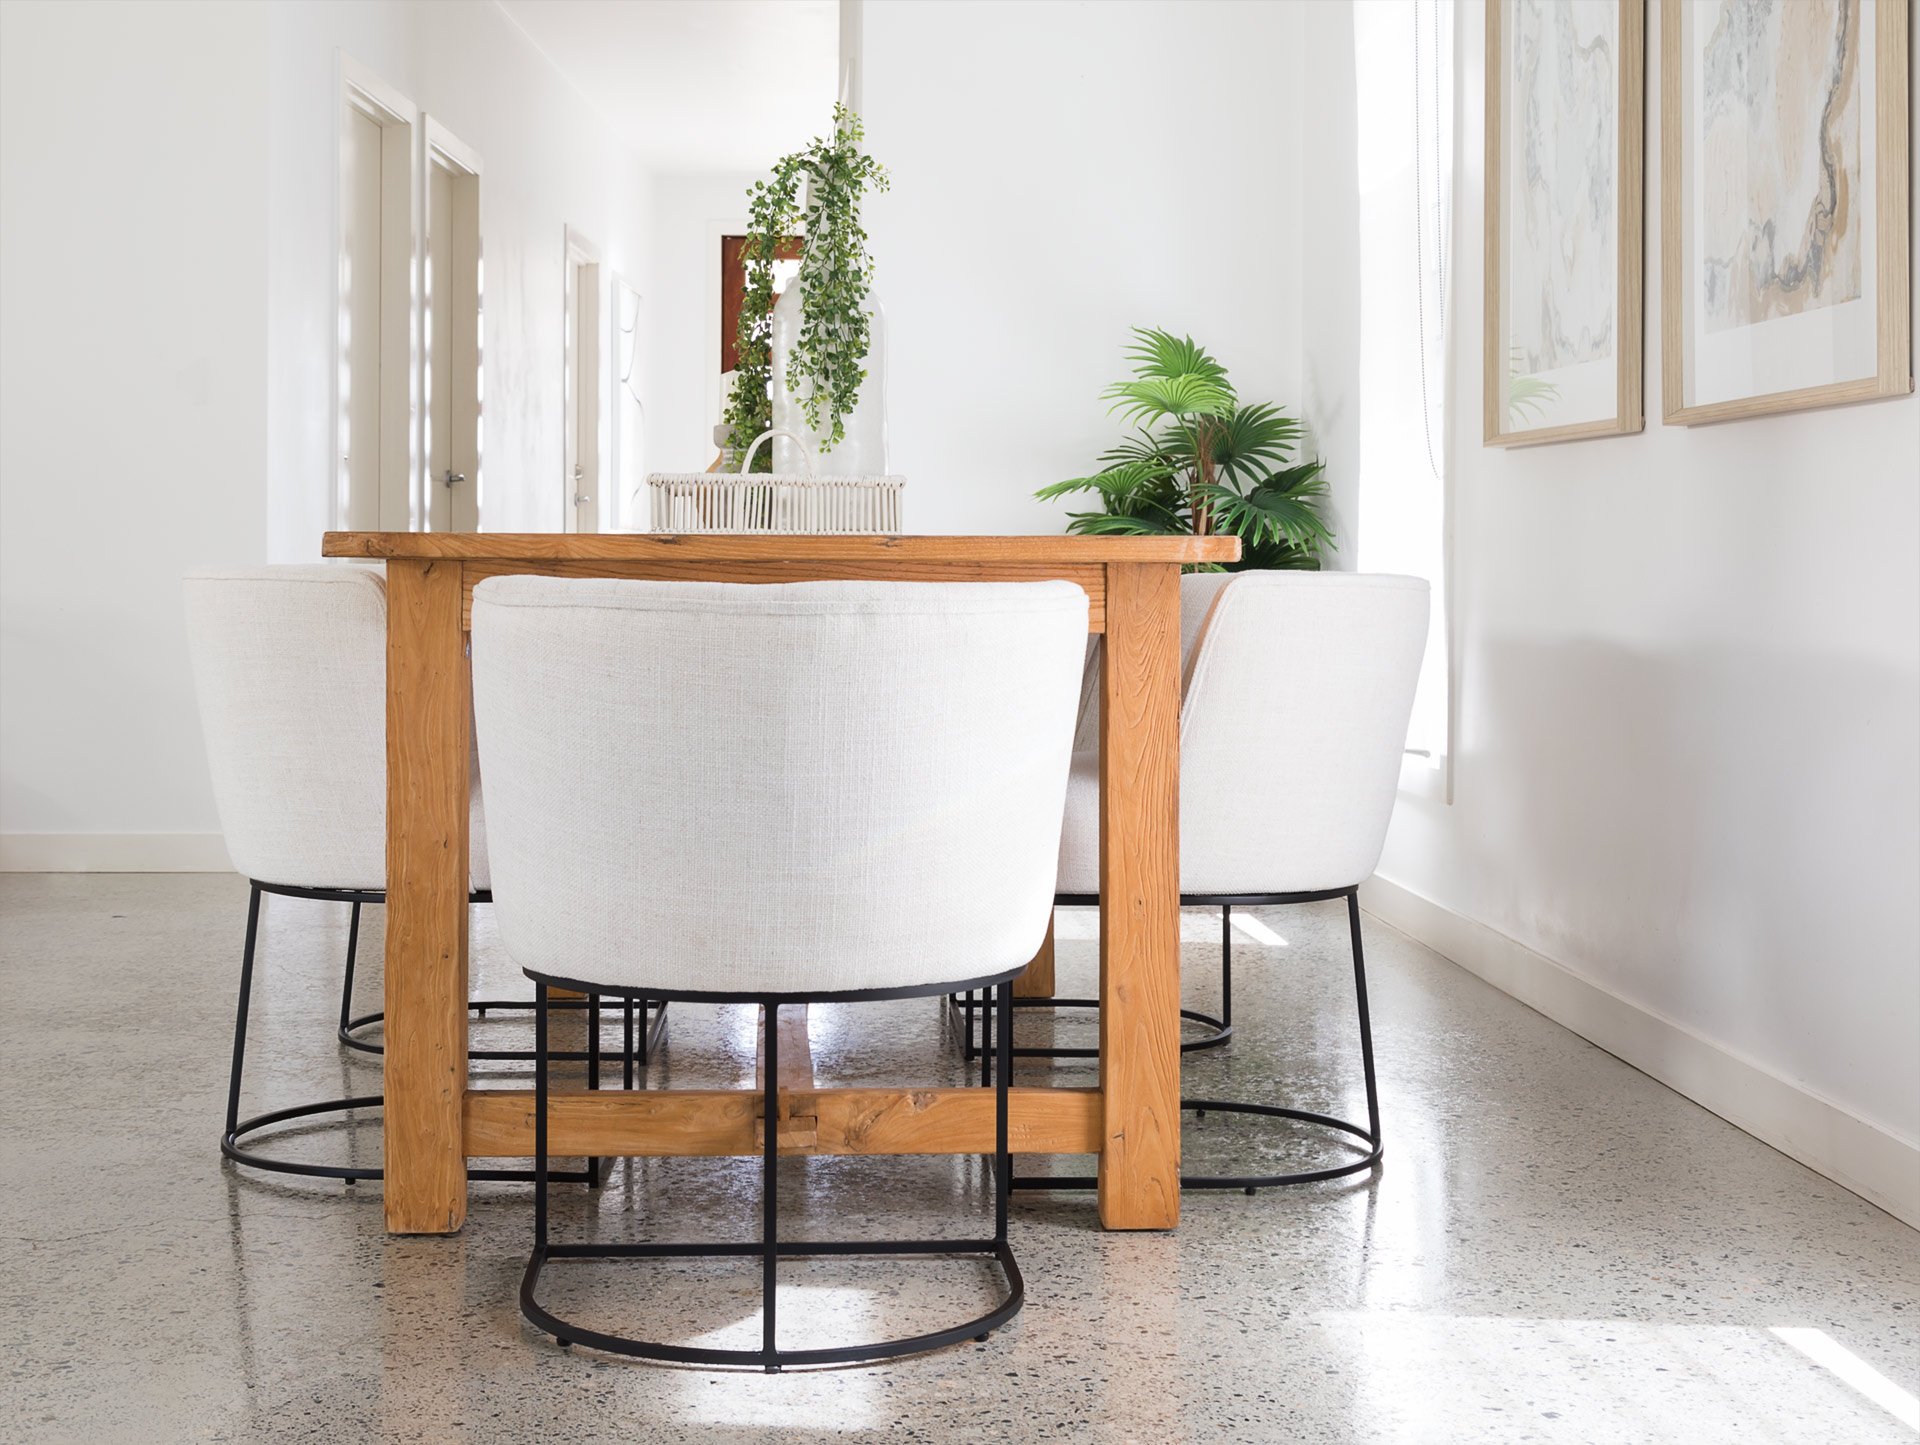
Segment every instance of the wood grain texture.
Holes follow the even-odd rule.
[[[1230,536],[951,536],[636,534],[328,532],[323,537],[322,556],[370,559],[430,559],[530,561],[682,559],[688,561],[909,561],[966,564],[1018,564],[1054,566],[1119,562],[1222,563],[1240,559],[1240,539]]]
[[[786,1005],[778,1008],[777,1036],[779,1047],[779,1092],[777,1100],[782,1151],[806,1149],[816,1143],[817,1118],[810,1113],[795,1113],[795,1101],[813,1093],[815,1082],[810,1040],[809,1013],[807,1005]],[[764,1006],[759,1013],[755,1087],[764,1091],[767,1023]],[[763,1140],[764,1128],[756,1127],[756,1140]]]
[[[447,1233],[460,1228],[467,1210],[461,1110],[467,1077],[467,906],[471,699],[468,663],[460,622],[462,589],[458,564],[409,560],[388,567],[387,728],[388,824],[385,974],[385,1217],[390,1233]]]
[[[1509,0],[1490,0],[1486,7],[1485,85],[1483,357],[1483,443],[1489,446],[1527,446],[1634,433],[1644,430],[1645,65],[1645,12],[1642,0],[1623,0],[1617,29],[1618,183],[1616,190],[1616,411],[1613,417],[1556,426],[1509,430],[1505,404],[1509,361],[1501,312],[1503,129],[1502,85],[1506,67],[1504,27]]]
[[[1180,1217],[1178,799],[1180,626],[1178,569],[1169,566],[1110,565],[1107,578],[1108,623],[1102,672],[1100,834],[1100,1038],[1104,1144],[1099,1165],[1099,1213],[1110,1229],[1171,1229]]]
[[[1913,390],[1910,296],[1911,223],[1910,219],[1909,6],[1904,0],[1888,0],[1875,6],[1876,145],[1876,371],[1872,376],[1698,405],[1686,404],[1686,256],[1681,227],[1686,189],[1680,138],[1688,122],[1683,91],[1683,0],[1663,0],[1661,34],[1662,418],[1672,425],[1697,425],[1909,395]]]
[[[463,561],[464,593],[463,614],[470,629],[472,588],[479,582],[493,576],[532,575],[587,578],[606,577],[645,580],[725,582],[763,584],[823,580],[916,581],[945,582],[1067,580],[1081,587],[1089,597],[1089,632],[1104,631],[1104,567],[1097,564],[1001,564],[995,565],[876,560],[829,563],[789,560],[698,562],[647,559],[639,561],[560,561],[538,562],[489,560]]]
[[[1055,994],[1055,937],[1053,920],[1050,915],[1045,936],[1040,948],[1025,970],[1015,979],[1013,991],[1016,997],[1029,998],[1049,998]]]
[[[758,1154],[760,1098],[748,1090],[556,1091],[550,1102],[550,1150],[552,1154],[606,1157],[751,1156]],[[782,1154],[869,1155],[990,1154],[994,1146],[994,1099],[991,1089],[817,1089],[792,1100],[796,1114],[816,1119],[816,1138],[808,1145],[782,1143]],[[1101,1140],[1101,1095],[1099,1090],[1016,1087],[1009,1091],[1009,1135],[1012,1152],[1026,1154],[1084,1154],[1098,1152]],[[474,1090],[465,1095],[465,1146],[468,1157],[528,1157],[532,1151],[534,1095],[528,1090]]]

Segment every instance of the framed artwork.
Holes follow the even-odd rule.
[[[1483,421],[1486,445],[1533,444],[1643,430],[1643,231],[1645,77],[1645,12],[1642,0],[1488,0],[1486,32],[1486,179]]]
[[[1685,425],[1905,394],[1912,390],[1909,311],[1908,0],[1706,0],[1706,4],[1663,0],[1661,42],[1662,383],[1665,421]]]

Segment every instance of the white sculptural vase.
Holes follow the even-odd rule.
[[[809,471],[850,477],[887,475],[887,456],[884,349],[884,317],[881,307],[869,296],[870,333],[865,365],[867,373],[853,411],[843,419],[844,439],[822,452],[826,432],[808,426],[802,402],[813,391],[810,379],[790,386],[787,369],[801,332],[805,282],[797,276],[786,287],[774,309],[772,324],[772,424],[775,429],[773,464],[775,472],[798,473]],[[779,436],[780,431],[791,432],[799,441]]]

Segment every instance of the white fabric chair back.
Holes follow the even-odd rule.
[[[1182,891],[1189,893],[1279,893],[1351,887],[1369,877],[1377,865],[1394,803],[1410,713],[1427,633],[1429,584],[1412,577],[1326,572],[1244,572],[1217,584],[1212,607],[1202,616],[1186,670],[1182,723],[1181,792]]]
[[[197,571],[188,575],[185,588],[189,643],[216,801],[229,854],[239,872],[257,881],[308,888],[379,891],[386,888],[386,593],[383,573],[362,567],[316,564]],[[476,891],[488,888],[486,824],[480,806],[476,757],[469,820],[470,882]]]
[[[518,965],[553,978],[665,992],[813,994],[916,987],[1001,974],[1029,961],[1048,923],[1087,617],[1087,594],[1070,583],[818,583],[751,585],[505,577],[482,582],[473,593],[473,671],[500,938]]]
[[[214,791],[229,854],[240,873],[261,882],[316,888],[377,889],[385,888],[385,584],[381,574],[359,567],[313,565],[200,571],[189,575],[185,587],[189,642]]]

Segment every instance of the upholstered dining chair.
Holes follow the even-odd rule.
[[[299,1120],[380,1107],[379,1095],[316,1101],[239,1118],[262,895],[270,894],[347,903],[351,907],[338,1029],[340,1041],[376,1055],[382,1049],[351,1030],[382,1021],[379,1013],[350,1017],[361,907],[385,901],[385,583],[378,571],[335,565],[199,570],[185,583],[188,635],[215,797],[230,858],[251,884],[221,1153],[238,1163],[273,1172],[347,1180],[379,1179],[379,1167],[330,1165],[272,1158],[248,1141],[260,1131]],[[489,901],[485,824],[476,777],[470,815],[471,898]],[[572,1051],[597,1075],[599,1064],[599,1000],[571,1001],[590,1015],[587,1049]],[[474,1050],[473,1059],[531,1059],[531,1050]],[[528,1001],[482,1000],[475,1009],[530,1010]],[[478,1177],[527,1178],[525,1171],[479,1170]],[[635,1056],[630,1022],[624,1068],[631,1072]],[[575,1178],[597,1175],[592,1164]]]
[[[997,990],[1001,1010],[1048,926],[1088,607],[1086,593],[1070,583],[806,583],[754,585],[508,577],[484,581],[474,590],[472,663],[500,942],[536,985],[535,1224],[520,1300],[525,1318],[561,1342],[677,1363],[781,1366],[881,1359],[985,1336],[1021,1309],[1025,1288],[1008,1236],[1008,1060],[997,1073],[993,1235],[969,1239],[789,1241],[780,1238],[777,1186],[781,1075],[776,1011],[781,1005],[937,996],[966,986]],[[745,1244],[561,1242],[552,1237],[546,1185],[551,1089],[545,1051],[547,1004],[555,987],[609,995],[758,1004],[764,1011],[760,1239]],[[998,1263],[1007,1288],[991,1311],[945,1329],[894,1339],[791,1349],[778,1340],[779,1261],[817,1255],[982,1255]],[[760,1348],[724,1349],[635,1338],[561,1317],[538,1296],[542,1273],[552,1261],[663,1257],[752,1257],[761,1263]],[[729,926],[712,925],[724,899]]]
[[[1183,578],[1182,625],[1187,642],[1181,717],[1180,804],[1181,903],[1222,909],[1223,990],[1230,990],[1231,908],[1344,899],[1348,914],[1367,1125],[1277,1104],[1191,1099],[1182,1108],[1292,1120],[1343,1134],[1359,1142],[1359,1156],[1327,1167],[1266,1175],[1188,1176],[1184,1187],[1254,1189],[1338,1177],[1371,1168],[1383,1153],[1357,891],[1377,866],[1393,808],[1409,716],[1427,634],[1429,586],[1419,578],[1345,573],[1247,572]],[[1062,838],[1056,904],[1063,906],[1098,905],[1098,755],[1083,750],[1075,754]],[[1229,991],[1221,1015],[1231,1020]],[[1048,1179],[1020,1182],[1049,1188]]]

